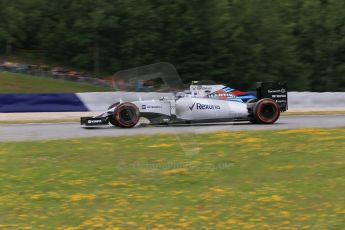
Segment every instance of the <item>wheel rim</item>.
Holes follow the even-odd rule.
[[[136,116],[135,112],[133,108],[124,108],[124,109],[120,111],[120,119],[125,122],[128,123],[135,121],[135,116]]]
[[[279,117],[280,113],[279,107],[276,102],[270,99],[266,99],[258,103],[256,110],[256,118],[259,122],[267,124],[271,124],[275,122]]]
[[[136,106],[130,103],[126,103],[121,105],[117,108],[115,118],[119,125],[120,126],[126,128],[130,128],[134,126],[138,123],[139,119],[139,112]]]
[[[276,115],[276,109],[274,105],[272,104],[264,104],[262,107],[260,115],[266,120],[269,120],[275,117]]]

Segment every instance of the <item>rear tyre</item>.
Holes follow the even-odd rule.
[[[250,122],[260,124],[272,124],[277,121],[280,115],[280,108],[277,102],[271,99],[266,98],[259,100],[256,104],[254,110],[254,120]]]
[[[117,126],[124,128],[131,128],[135,126],[138,122],[140,117],[140,113],[138,108],[137,107],[137,106],[132,103],[122,103],[117,106],[114,112],[114,119]]]

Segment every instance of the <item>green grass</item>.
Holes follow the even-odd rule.
[[[0,214],[0,228],[9,229],[22,229],[26,227],[36,229],[104,229],[112,227],[123,229],[174,229],[345,229],[345,192],[345,129],[300,129],[293,130],[250,132],[238,132],[189,135],[177,137],[168,135],[106,138],[80,139],[75,140],[8,143],[0,143]]]
[[[42,77],[38,77],[20,74],[16,74],[4,72],[0,72],[0,93],[63,93],[86,92],[96,92],[111,91],[112,89],[110,88],[79,83],[53,79]]]

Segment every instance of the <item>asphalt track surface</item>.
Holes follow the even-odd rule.
[[[238,131],[261,130],[293,129],[298,128],[326,128],[345,127],[345,115],[300,115],[296,116],[282,116],[274,125],[254,125],[248,122],[239,122],[235,123],[231,122],[224,123],[202,124],[185,125],[165,126],[156,126],[138,127],[130,129],[124,129],[107,126],[95,128],[83,128],[77,123],[57,123],[35,124],[24,124],[0,125],[0,142],[9,141],[49,140],[94,137],[109,137],[139,135],[166,134],[199,133],[227,131]]]

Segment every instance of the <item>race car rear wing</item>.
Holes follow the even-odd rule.
[[[276,82],[257,82],[257,98],[259,99],[266,98],[270,98],[274,100],[279,104],[281,112],[282,111],[283,112],[288,110],[288,100],[287,89],[287,85],[286,83]]]

